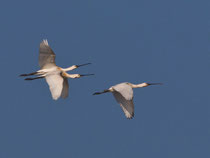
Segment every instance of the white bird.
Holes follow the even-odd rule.
[[[133,88],[139,88],[146,87],[150,85],[161,85],[161,83],[148,83],[134,84],[126,82],[125,82],[113,86],[108,89],[105,90],[101,92],[96,92],[92,95],[104,94],[102,93],[112,92],[112,93],[116,100],[120,105],[125,114],[126,118],[131,119],[134,117],[134,112],[133,95]]]
[[[82,75],[78,74],[69,74],[65,72],[70,71],[82,66],[90,64],[90,63],[79,65],[74,65],[67,68],[63,68],[56,66],[55,61],[55,54],[51,48],[50,47],[47,40],[43,40],[40,44],[39,53],[39,65],[41,69],[35,72],[27,74],[23,74],[19,76],[26,76],[37,75],[37,77],[31,78],[27,78],[24,80],[33,80],[43,78],[45,78],[47,83],[48,83],[51,94],[53,99],[56,100],[61,96],[63,98],[69,97],[68,96],[69,87],[68,82],[68,78],[79,78],[85,76],[94,75],[92,74],[86,74]]]

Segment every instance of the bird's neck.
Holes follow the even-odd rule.
[[[62,70],[66,72],[66,71],[70,71],[74,69],[75,69],[76,66],[72,65],[74,66],[71,66],[67,68],[62,68]]]
[[[139,88],[148,86],[148,84],[146,83],[142,83],[140,84],[132,84],[132,88]]]
[[[63,71],[62,73],[62,77],[63,76],[67,78],[77,78],[82,77],[78,74],[69,74]]]

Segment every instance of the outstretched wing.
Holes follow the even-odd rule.
[[[123,83],[113,86],[114,91],[112,92],[115,98],[120,105],[124,112],[126,117],[129,119],[133,118],[134,114],[134,110],[133,97],[133,91],[132,87],[131,87],[126,83]]]
[[[69,88],[68,79],[65,77],[64,76],[63,87],[61,95],[62,98],[67,98],[69,93]]]
[[[125,114],[125,115],[128,119],[132,119],[134,116],[134,108],[133,99],[130,100],[126,100],[119,92],[115,91],[114,90],[113,94],[115,98],[120,105]]]
[[[49,64],[50,65],[55,65],[55,54],[48,44],[48,41],[47,40],[43,40],[40,44],[39,53],[39,65],[42,69],[45,65]]]
[[[49,88],[51,92],[52,98],[55,100],[57,100],[61,95],[63,87],[63,81],[64,81],[63,77],[58,74],[52,74],[54,75],[49,75],[45,77],[46,80],[49,86]]]

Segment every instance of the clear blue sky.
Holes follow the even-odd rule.
[[[0,129],[0,158],[126,158],[206,158],[210,157],[210,101],[209,97],[210,83],[210,76],[209,69],[210,65],[209,44],[210,26],[209,17],[209,1],[181,0],[176,1],[160,0],[77,0],[55,1],[45,0],[27,1],[10,1],[2,0],[0,6],[0,51],[1,55],[0,62],[1,70]],[[62,67],[67,67],[71,65],[92,62],[93,64],[73,71],[76,73],[95,73],[95,76],[69,80],[70,86],[70,96],[64,100],[53,101],[45,80],[39,80],[27,82],[17,75],[38,70],[38,54],[39,44],[43,39],[48,39],[50,45],[57,55],[56,64]],[[111,94],[106,94],[98,96],[91,96],[94,92],[108,88],[113,85],[125,81],[134,83],[149,82],[161,82],[165,85],[134,90],[135,116],[134,120],[127,120]]]

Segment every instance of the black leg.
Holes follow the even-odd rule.
[[[36,72],[31,72],[33,73],[26,74],[22,74],[20,75],[21,77],[26,76],[36,75],[38,73]]]
[[[45,77],[37,77],[33,78],[27,78],[24,80],[32,80],[44,78]]]
[[[97,95],[109,92],[111,91],[107,89],[101,92],[96,92],[92,95]]]

